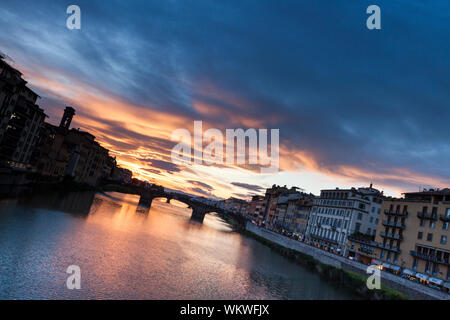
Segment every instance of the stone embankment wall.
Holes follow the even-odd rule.
[[[260,237],[284,247],[310,256],[321,263],[333,266],[344,270],[353,272],[365,276],[369,276],[366,272],[368,266],[358,262],[350,260],[344,257],[333,254],[314,247],[263,228],[260,228],[247,221],[246,230]],[[381,271],[381,282],[387,286],[393,289],[403,293],[412,299],[429,299],[450,300],[450,295],[409,280],[400,277],[384,271]]]

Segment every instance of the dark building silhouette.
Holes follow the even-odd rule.
[[[90,133],[79,129],[70,128],[75,112],[74,107],[66,106],[59,127],[43,121],[47,117],[44,112],[36,103],[39,96],[28,87],[20,72],[6,62],[0,54],[0,167],[3,171],[0,179],[6,184],[16,184],[15,179],[9,179],[15,173],[21,173],[20,185],[28,183],[25,174],[32,172],[45,181],[59,181],[69,176],[73,181],[94,185],[98,183],[102,178],[124,182],[130,182],[132,174],[129,170],[118,168],[115,158],[109,156],[109,150],[101,146]]]
[[[0,165],[13,168],[27,168],[32,160],[32,155],[39,138],[40,130],[44,122],[46,116],[44,112],[36,103],[39,96],[27,86],[27,82],[22,78],[22,74],[10,65],[0,55]]]
[[[59,127],[66,130],[69,130],[71,122],[75,113],[75,109],[69,106],[67,106],[64,111],[64,113],[60,123]]]

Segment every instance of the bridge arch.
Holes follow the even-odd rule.
[[[219,211],[219,209],[215,207],[205,204],[194,199],[186,195],[178,194],[172,194],[160,191],[154,192],[151,190],[143,190],[140,193],[141,197],[138,205],[150,208],[153,200],[161,198],[166,199],[167,204],[173,199],[185,204],[192,209],[191,220],[197,221],[202,223],[206,214]]]

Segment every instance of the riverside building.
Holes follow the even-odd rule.
[[[408,277],[417,279],[422,282],[440,287],[445,286],[449,287],[450,275],[450,245],[448,241],[450,217],[450,188],[440,190],[434,189],[405,193],[403,198],[398,199],[394,198],[384,200],[382,206],[382,217],[379,222],[378,230],[375,241],[365,241],[361,239],[351,237],[348,243],[349,255],[362,262],[378,264],[383,268],[398,273],[402,273]]]
[[[362,235],[367,238],[373,238],[376,232],[382,203],[383,193],[369,185],[370,187],[343,189],[338,188],[334,189],[322,190],[319,198],[315,199],[310,214],[306,231],[306,242],[315,246],[331,252],[343,255],[346,253],[348,236],[353,234]]]
[[[36,103],[39,96],[27,86],[27,82],[22,78],[22,74],[17,70],[11,66],[0,55],[0,161],[2,166],[13,168],[29,168],[35,146],[38,141],[40,129],[43,124],[46,117],[45,113]]]

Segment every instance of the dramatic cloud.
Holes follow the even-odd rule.
[[[164,170],[170,173],[179,172],[182,170],[179,166],[170,162],[168,162],[160,160],[151,160],[143,159],[143,161],[145,161],[149,163],[152,167]]]
[[[201,189],[222,197],[241,193],[239,188],[260,192],[256,186],[266,186],[274,183],[297,185],[316,193],[323,187],[360,185],[371,182],[396,194],[423,186],[450,186],[450,147],[448,143],[450,108],[450,23],[450,2],[437,0],[431,4],[420,1],[378,1],[382,14],[382,30],[369,31],[365,25],[367,1],[343,3],[329,0],[307,1],[190,1],[135,1],[131,4],[120,1],[78,1],[82,14],[82,30],[68,30],[65,25],[67,1],[3,1],[0,10],[0,50],[12,57],[31,85],[43,97],[40,103],[54,123],[58,121],[65,104],[71,104],[78,110],[73,125],[93,132],[101,143],[110,149],[120,164],[131,169],[140,177],[186,191],[198,187],[193,181],[204,181],[215,190]],[[232,166],[228,168],[190,166],[183,169],[171,163],[170,151],[174,144],[169,137],[175,128],[192,129],[193,120],[202,120],[207,128],[280,128],[280,166],[285,173],[263,175],[254,170]],[[247,181],[238,186],[234,181]]]
[[[238,187],[250,190],[251,191],[260,192],[264,191],[264,188],[260,186],[256,185],[246,184],[247,183],[232,182],[231,184]]]
[[[209,191],[211,191],[215,189],[211,186],[205,183],[198,181],[190,180],[186,181],[188,182],[195,186],[201,187]]]

